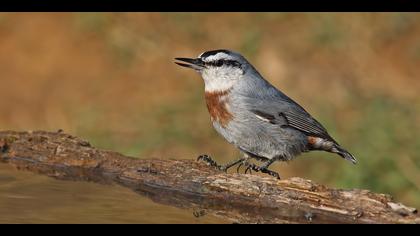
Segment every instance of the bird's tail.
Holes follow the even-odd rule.
[[[357,162],[356,158],[350,153],[346,150],[337,144],[334,144],[333,149],[332,147],[332,152],[336,153],[342,157],[343,158],[353,163],[354,164],[358,163]]]

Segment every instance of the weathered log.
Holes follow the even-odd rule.
[[[420,219],[415,209],[393,201],[390,195],[374,193],[368,190],[350,190],[334,189],[300,178],[294,178],[278,180],[272,177],[244,174],[235,174],[224,173],[195,160],[173,160],[139,159],[124,156],[116,152],[100,150],[93,147],[85,140],[60,132],[24,132],[2,131],[0,135],[0,161],[12,164],[19,169],[29,170],[60,179],[92,181],[102,183],[116,183],[127,187],[160,203],[172,205],[183,208],[198,209],[197,216],[204,213],[214,215],[240,223],[399,223],[420,223]]]

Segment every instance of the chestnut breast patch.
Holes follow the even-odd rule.
[[[226,127],[227,124],[233,119],[233,115],[229,112],[227,104],[228,100],[228,95],[230,91],[226,90],[227,91],[206,92],[205,95],[206,104],[211,117],[212,122],[218,122],[222,127]]]

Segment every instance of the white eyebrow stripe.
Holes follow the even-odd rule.
[[[227,60],[231,60],[235,59],[231,56],[225,53],[221,52],[218,53],[214,55],[209,56],[203,59],[203,61],[207,62],[220,60],[221,59]],[[201,55],[200,56],[201,58]]]

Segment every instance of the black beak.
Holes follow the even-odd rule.
[[[180,61],[189,63],[189,64],[178,62],[174,62],[178,65],[189,68],[197,70],[200,70],[205,67],[204,64],[204,62],[199,58],[194,59],[188,58],[175,58],[175,59]]]

